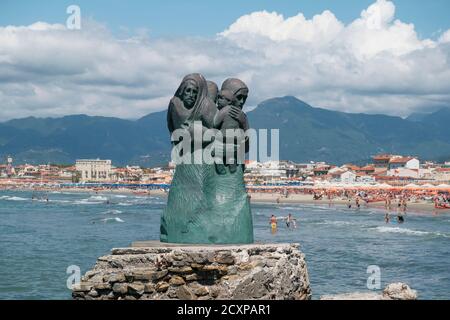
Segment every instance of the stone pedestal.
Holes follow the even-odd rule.
[[[92,270],[87,272],[79,285],[73,288],[73,299],[181,299],[185,300],[192,299],[206,300],[211,299],[290,299],[306,300],[311,298],[310,284],[304,254],[300,252],[298,244],[214,245],[198,246],[171,244],[150,241],[134,243],[130,248],[113,249],[111,255],[100,257]]]

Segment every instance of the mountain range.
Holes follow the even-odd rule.
[[[280,158],[298,162],[321,161],[337,164],[341,164],[350,162],[364,164],[376,153],[391,153],[417,156],[424,160],[450,161],[450,108],[445,108],[430,114],[413,114],[408,118],[380,115],[346,113],[313,107],[295,97],[287,96],[264,101],[247,114],[252,128],[259,129],[280,129]],[[0,155],[3,159],[10,154],[13,158],[15,164],[22,163],[74,163],[76,159],[87,158],[111,159],[114,165],[131,164],[145,166],[153,166],[167,163],[170,158],[170,140],[166,125],[166,111],[152,113],[137,120],[128,120],[110,117],[79,115],[72,115],[59,118],[39,118],[31,117],[11,120],[0,124]]]

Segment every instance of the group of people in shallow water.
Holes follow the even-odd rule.
[[[271,227],[272,232],[274,235],[277,231],[278,225],[278,220],[284,220],[286,224],[286,226],[289,230],[296,229],[297,227],[296,219],[293,217],[291,213],[289,213],[288,216],[284,217],[277,217],[274,215],[272,215],[269,222]]]

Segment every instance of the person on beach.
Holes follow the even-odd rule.
[[[407,206],[407,200],[404,198],[403,198],[401,203],[402,207],[402,211],[406,214]]]
[[[388,194],[385,198],[385,208],[389,210],[390,210],[391,206],[391,200],[389,195]]]

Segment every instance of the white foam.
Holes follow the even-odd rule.
[[[86,205],[90,205],[101,204],[104,202],[88,201],[88,199],[82,199],[84,200],[79,200],[74,202],[74,204]]]
[[[92,196],[86,200],[94,200],[103,201],[107,201],[108,199],[108,198],[101,196]]]
[[[120,202],[117,204],[120,206],[132,206],[133,204],[132,203]]]
[[[12,197],[4,198],[11,201],[25,201],[30,200],[25,198],[19,197],[14,196]]]
[[[420,236],[439,236],[443,237],[450,238],[450,235],[438,232],[431,232],[414,230],[405,228],[395,227],[378,227],[374,229],[378,232],[385,233],[395,233],[411,235]]]
[[[279,208],[277,209],[286,210],[293,210],[291,211],[297,210],[301,210],[301,208],[299,207],[287,207],[281,206],[276,208]]]
[[[123,212],[120,210],[116,210],[112,209],[114,210],[108,210],[104,212],[101,213],[103,214],[120,214]]]
[[[106,222],[110,221],[114,221],[122,223],[125,222],[125,221],[117,217],[113,218],[106,218],[101,220],[106,223]]]

